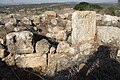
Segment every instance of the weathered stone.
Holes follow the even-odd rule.
[[[67,13],[59,15],[61,19],[67,19],[69,17],[69,13]]]
[[[53,54],[55,53],[56,48],[55,47],[51,47],[50,49],[50,53]]]
[[[51,24],[55,26],[56,26],[58,22],[57,21],[56,19],[51,19]]]
[[[72,18],[72,36],[71,34],[72,38],[72,44],[74,45],[78,45],[84,42],[89,41],[93,41],[95,36],[96,30],[96,13],[93,11],[77,11],[73,13]]]
[[[46,39],[43,39],[39,41],[36,43],[36,53],[39,53],[41,55],[45,54],[49,52],[50,44]]]
[[[20,28],[16,28],[15,26],[14,31],[16,32],[20,31]]]
[[[16,32],[10,33],[6,35],[6,44],[8,48],[8,51],[11,53],[30,53],[34,51],[32,44],[33,34],[32,32],[27,31],[24,31],[20,32]]]
[[[66,30],[67,32],[71,32],[72,30],[72,22],[70,21],[68,21],[66,25],[65,31]]]
[[[99,21],[103,19],[103,16],[100,14],[96,14],[96,20]]]
[[[37,25],[40,23],[40,16],[38,15],[33,15],[31,20],[33,20],[34,24]]]
[[[25,17],[20,21],[26,25],[30,25],[31,23],[29,17]]]
[[[63,53],[61,54],[68,53],[69,53],[70,49],[70,46],[67,42],[63,41],[58,44],[56,52],[59,53]]]
[[[67,42],[70,43],[71,43],[71,36],[68,36]]]
[[[120,57],[120,50],[117,51],[117,56]]]
[[[16,19],[14,18],[12,19],[10,19],[9,22],[5,23],[5,27],[9,27],[14,25],[15,23],[16,25]]]
[[[44,16],[49,17],[56,17],[57,16],[56,12],[52,11],[46,11],[44,14]]]
[[[81,70],[86,66],[85,63],[83,63],[79,65],[79,70]]]
[[[105,25],[110,26],[108,25],[118,24],[120,19],[120,17],[108,15],[104,15],[102,19],[103,23],[105,23]]]
[[[120,34],[119,36],[120,32],[120,29],[116,27],[112,27],[108,26],[110,27],[106,26],[97,26],[97,34],[98,42],[104,44],[102,43],[107,43],[116,42],[118,45],[120,42]]]
[[[47,65],[46,62],[46,55],[42,55],[42,57],[40,54],[36,54],[32,53],[34,54],[29,54],[21,55],[17,56],[19,55],[16,55],[17,58],[16,58],[15,62],[18,67],[25,68],[32,68],[41,67],[45,67]]]
[[[69,58],[63,55],[61,56],[57,59],[57,71],[60,71],[65,69],[69,67],[70,67],[69,64],[70,60],[69,62]]]
[[[52,33],[53,31],[53,27],[51,25],[47,25],[48,27],[48,32]]]
[[[55,38],[55,34],[51,33],[47,33],[46,36],[50,38]]]
[[[69,63],[69,57],[68,57],[64,54],[60,55],[62,54],[49,54],[48,57],[49,57],[48,60],[49,58],[48,63],[48,70],[47,68],[46,73],[50,75],[50,76],[54,76],[56,72],[56,71],[60,71],[65,69],[71,66],[67,63]]]
[[[0,43],[3,44],[4,42],[4,40],[0,38]]]
[[[79,46],[80,51],[86,51],[91,48],[92,48],[92,44],[86,43],[83,44]]]
[[[4,58],[5,54],[4,56],[5,50],[6,49],[1,49],[0,47],[0,58]]]
[[[5,61],[7,65],[11,66],[15,66],[15,55],[11,53],[6,57],[5,56]]]
[[[67,35],[65,30],[62,30],[55,36],[57,40],[61,41],[65,41],[67,39]]]
[[[58,26],[53,28],[53,33],[58,33],[65,28],[61,27]]]

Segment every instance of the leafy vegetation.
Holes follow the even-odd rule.
[[[120,16],[120,5],[118,4],[93,4],[85,2],[80,2],[79,4],[75,5],[74,9],[77,10],[84,11],[88,10],[91,11],[95,11],[102,14],[107,14],[115,16]]]
[[[96,11],[98,12],[102,9],[104,8],[100,6],[101,5],[86,3],[88,2],[82,2],[78,4],[73,8],[76,10],[83,10],[81,11],[85,10]]]

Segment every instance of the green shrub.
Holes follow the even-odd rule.
[[[84,10],[97,11],[98,12],[102,9],[104,8],[96,4],[92,4],[85,2],[81,2],[75,6],[74,9],[77,10],[84,11]]]

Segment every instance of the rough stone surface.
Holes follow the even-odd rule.
[[[7,65],[11,66],[15,66],[15,55],[11,53],[6,57],[5,56],[5,61]]]
[[[120,57],[120,50],[117,51],[117,56]]]
[[[11,53],[30,53],[34,51],[32,44],[33,34],[32,32],[27,31],[24,31],[20,32],[16,32],[10,33],[6,35],[6,44],[8,48],[8,51]]]
[[[0,38],[0,43],[3,44],[4,42],[4,40]]]
[[[21,21],[22,23],[26,25],[30,25],[31,23],[29,17],[24,17]]]
[[[14,26],[12,25],[16,24],[16,19],[14,18],[12,19],[10,19],[9,22],[5,23],[5,26],[7,27]]]
[[[69,13],[67,13],[59,15],[60,18],[63,19],[67,19],[69,17]]]
[[[64,53],[62,54],[66,53],[69,53],[70,49],[70,46],[67,42],[63,41],[59,43],[57,47],[57,53]]]
[[[58,33],[65,28],[61,27],[58,26],[53,28],[53,33]]]
[[[53,54],[55,53],[56,49],[55,47],[51,47],[50,49],[50,53]]]
[[[56,17],[57,16],[56,12],[52,11],[46,11],[44,14],[44,16],[49,17]]]
[[[96,14],[96,20],[99,21],[103,19],[103,15],[99,14]]]
[[[116,27],[100,26],[97,26],[97,32],[98,42],[103,43],[107,43],[116,42],[117,44],[120,43],[120,34],[119,36],[120,32],[120,29]]]
[[[49,52],[50,44],[46,39],[43,39],[39,41],[36,43],[36,53],[39,53],[41,55],[45,54]]]
[[[64,40],[65,41],[67,37],[67,35],[65,30],[62,30],[55,36],[57,40],[62,41]]]
[[[108,15],[104,15],[102,20],[104,24],[105,22],[105,25],[109,25],[107,26],[114,24],[118,24],[120,19],[120,17]]]
[[[78,44],[77,45],[84,42],[88,41],[92,41],[94,39],[96,31],[96,13],[93,11],[77,11],[73,13],[72,18],[72,36],[71,34],[72,38],[72,44],[74,45]]]
[[[72,30],[72,22],[70,21],[68,21],[66,25],[65,31],[66,30],[67,32],[71,32]]]
[[[1,49],[0,47],[0,58],[4,58],[5,49]]]
[[[51,33],[47,33],[46,36],[50,38],[55,38],[55,34]]]
[[[58,23],[56,19],[51,19],[51,24],[55,26],[56,24],[57,26],[57,22]]]
[[[30,68],[41,67],[45,67],[46,65],[46,55],[42,55],[42,57],[40,54],[32,53],[34,54],[29,54],[21,55],[17,56],[19,55],[16,55],[16,59],[15,62],[18,67],[25,68]]]
[[[34,24],[37,25],[39,24],[40,20],[40,16],[39,15],[35,15],[31,17],[33,18],[30,20],[33,20]]]

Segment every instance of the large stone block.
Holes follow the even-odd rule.
[[[32,45],[33,35],[33,33],[28,31],[23,31],[21,32],[16,32],[10,33],[6,35],[6,44],[8,48],[8,51],[11,53],[31,53],[35,50],[34,49]]]
[[[116,27],[108,26],[97,26],[97,36],[99,44],[104,44],[113,43],[119,45],[120,45],[120,34],[119,36],[120,32],[120,29]]]
[[[36,53],[39,53],[40,55],[47,54],[48,53],[50,48],[50,43],[45,39],[43,39],[39,41],[36,43]]]
[[[46,55],[42,55],[42,57],[40,54],[36,54],[32,53],[34,54],[28,54],[22,55],[24,54],[20,55],[16,55],[15,58],[15,62],[18,67],[25,68],[30,68],[43,67],[43,69],[46,65],[47,67],[46,58],[47,58]]]
[[[95,35],[96,31],[96,13],[93,11],[77,11],[73,13],[72,18],[72,39],[71,37],[72,41],[72,44],[77,45],[83,43],[87,41],[91,41],[94,40]]]

